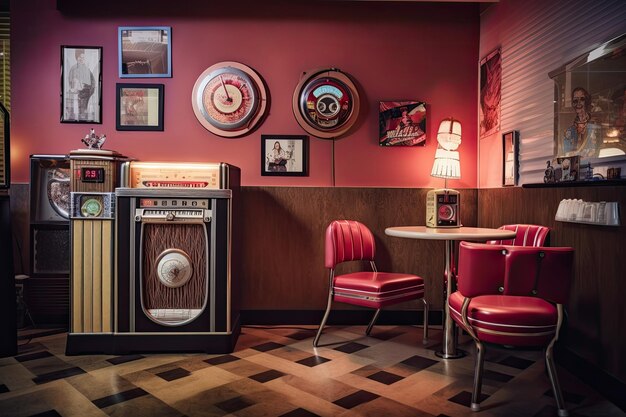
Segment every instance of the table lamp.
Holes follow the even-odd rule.
[[[426,225],[429,227],[460,227],[459,205],[460,195],[458,191],[447,188],[447,179],[460,179],[460,159],[458,149],[461,142],[461,123],[451,117],[441,121],[437,134],[438,146],[435,155],[435,159],[430,176],[444,178],[444,189],[438,189],[432,190],[427,193],[426,215]]]

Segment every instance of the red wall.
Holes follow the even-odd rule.
[[[448,182],[452,187],[477,187],[477,69],[479,30],[479,14],[477,5],[447,3],[295,2],[280,0],[238,3],[238,8],[232,8],[229,2],[178,2],[164,1],[90,2],[74,0],[22,0],[11,2],[12,34],[12,122],[11,155],[13,182],[28,182],[28,158],[29,154],[64,153],[82,146],[80,139],[93,127],[108,138],[105,147],[140,160],[183,161],[223,161],[242,167],[242,185],[311,186],[332,186],[332,141],[310,138],[310,175],[306,177],[261,177],[260,134],[306,134],[294,119],[291,106],[293,92],[302,72],[313,68],[336,67],[350,74],[360,88],[362,108],[357,127],[351,134],[335,142],[336,186],[419,187],[441,187],[444,180],[429,177],[436,146],[436,130],[442,118],[453,116],[463,123],[463,140],[461,147],[462,180]],[[239,61],[252,67],[264,78],[271,96],[270,113],[261,126],[250,135],[235,139],[217,137],[205,130],[195,118],[191,106],[191,91],[198,76],[210,65],[225,60]],[[103,46],[103,125],[60,123],[60,45]],[[119,79],[117,69],[117,26],[172,26],[173,78]],[[120,82],[161,83],[165,85],[165,132],[119,132],[115,130],[115,84]],[[412,148],[379,148],[378,143],[378,101],[416,98],[427,103],[427,146]]]

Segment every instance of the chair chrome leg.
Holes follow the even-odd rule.
[[[317,347],[323,329],[329,316],[329,315],[331,308],[333,296],[332,285],[329,291],[327,306],[326,310],[319,328],[315,338],[313,342],[313,347]]]
[[[365,333],[368,337],[375,323],[378,318],[381,311],[380,307],[379,309],[377,309],[366,330],[367,331]]]
[[[484,363],[484,355],[485,351],[484,346],[481,342],[476,341],[477,353],[475,368],[474,380],[474,384],[471,402],[471,411],[480,411],[480,405],[479,405],[481,390],[483,369]]]
[[[424,331],[423,336],[423,343],[425,346],[428,342],[428,325],[429,309],[429,305],[425,298],[421,298],[424,304],[424,309],[423,318],[424,322],[423,325],[424,329],[422,330]]]
[[[546,364],[548,373],[553,390],[557,405],[559,417],[566,417],[570,415],[566,409],[561,389],[556,371],[553,355],[553,344],[550,344],[546,350]]]

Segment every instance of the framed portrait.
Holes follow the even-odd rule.
[[[118,46],[119,78],[164,78],[172,76],[171,59],[171,27],[118,27]]]
[[[308,176],[308,136],[304,135],[261,135],[261,176]]]
[[[502,134],[503,146],[503,186],[514,186],[518,185],[519,161],[519,131],[511,131]]]
[[[501,54],[499,48],[490,53],[480,61],[480,86],[479,109],[479,129],[481,138],[492,134],[500,130],[500,112],[501,90]]]
[[[118,83],[116,86],[116,130],[155,131],[163,131],[164,84],[140,84]]]
[[[102,123],[102,47],[78,46],[61,46],[61,115],[60,122],[65,123]]]
[[[555,116],[554,139],[554,157],[578,156],[588,164],[605,163],[602,158],[608,158],[612,161],[626,160],[626,33],[597,46],[548,74],[554,82],[554,112]]]
[[[384,101],[379,103],[379,146],[424,146],[426,143],[426,103],[416,100],[411,101]]]

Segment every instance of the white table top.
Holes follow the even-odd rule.
[[[464,240],[479,241],[509,239],[515,237],[515,231],[485,228],[466,227],[452,228],[431,228],[424,226],[402,226],[400,227],[390,227],[385,229],[385,234],[396,237],[417,239],[440,240]]]

